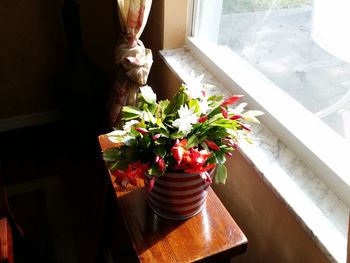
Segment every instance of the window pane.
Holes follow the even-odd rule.
[[[224,0],[220,1],[202,0],[199,10],[199,18],[198,27],[196,31],[198,36],[219,44],[228,46],[252,65],[287,93],[298,101],[342,136],[350,141],[350,35],[348,29],[350,22],[350,1],[344,0],[313,0],[280,0]]]

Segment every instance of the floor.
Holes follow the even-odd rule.
[[[66,262],[129,262],[128,257],[133,256],[128,245],[119,245],[120,239],[124,240],[125,230],[122,226],[118,226],[114,229],[109,229],[114,243],[121,248],[110,255],[104,247],[106,222],[111,223],[110,215],[114,213],[105,208],[108,199],[111,204],[109,208],[115,209],[115,200],[107,197],[105,172],[97,139],[96,133],[81,133],[67,129],[63,123],[53,123],[44,125],[7,132],[0,133],[0,172],[5,184],[10,204],[16,219],[23,229],[26,237],[41,259],[37,262]],[[112,257],[114,261],[107,261]]]

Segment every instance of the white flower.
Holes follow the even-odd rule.
[[[192,128],[192,124],[198,123],[197,122],[198,118],[195,114],[194,115],[195,107],[190,108],[192,109],[188,109],[187,105],[181,105],[180,109],[178,110],[179,116],[181,118],[176,119],[173,123],[174,126],[179,128],[179,131],[181,131],[186,135],[190,132]]]
[[[203,74],[197,77],[196,78],[193,71],[191,71],[191,75],[190,78],[185,85],[187,89],[186,88],[186,92],[190,98],[196,99],[197,98],[203,98],[204,96],[202,92],[203,90],[203,84],[201,84],[201,82],[204,76]]]
[[[156,95],[153,91],[151,87],[147,85],[140,87],[140,89],[142,96],[145,100],[146,102],[151,104],[155,102],[156,102]]]
[[[129,131],[133,125],[137,124],[140,122],[137,120],[131,120],[127,122],[126,122],[123,127],[124,132],[125,131]]]
[[[210,108],[207,100],[205,97],[200,101],[199,102],[200,114],[205,114],[211,110],[211,108]]]

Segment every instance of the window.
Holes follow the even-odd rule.
[[[300,0],[193,0],[191,8],[192,19],[190,34],[187,44],[193,54],[232,92],[244,94],[252,107],[262,109],[266,114],[262,120],[265,125],[279,136],[281,140],[298,154],[346,203],[350,206],[350,167],[349,163],[350,153],[350,39],[347,28],[350,23],[350,2],[342,0]]]

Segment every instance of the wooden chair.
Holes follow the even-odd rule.
[[[24,231],[22,229],[16,221],[14,216],[10,208],[7,197],[4,184],[2,179],[1,168],[0,171],[0,236],[0,263],[13,263],[17,258],[19,262],[29,263],[33,262],[38,263],[42,263],[46,262],[44,256],[41,251],[37,248],[33,242],[24,235]]]
[[[14,219],[13,215],[10,209],[1,176],[0,174],[0,263],[13,263],[14,261],[13,244],[14,238],[23,238],[23,232]]]
[[[6,217],[4,217],[0,219],[0,262],[3,263],[11,263],[15,261],[13,261],[12,234],[11,228],[8,221]]]

